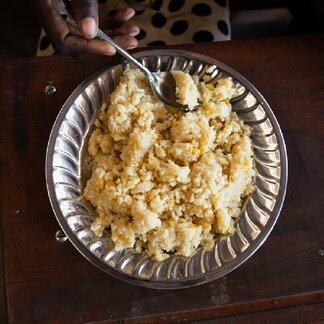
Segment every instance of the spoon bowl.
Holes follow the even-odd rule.
[[[151,88],[156,96],[163,102],[168,105],[174,108],[187,112],[195,110],[199,107],[197,106],[193,109],[189,109],[189,107],[185,105],[180,104],[177,100],[176,93],[176,83],[172,73],[168,72],[152,72],[154,79],[150,81]]]

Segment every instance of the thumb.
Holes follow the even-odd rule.
[[[71,6],[73,13],[75,19],[78,25],[79,29],[85,38],[90,39],[94,38],[97,34],[98,24],[98,5],[97,0],[71,0]]]

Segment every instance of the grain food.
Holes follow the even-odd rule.
[[[148,81],[138,69],[126,69],[120,79],[108,102],[104,103],[95,123],[95,128],[90,136],[88,150],[92,162],[92,174],[85,187],[84,196],[96,209],[98,216],[92,223],[91,229],[99,238],[106,229],[110,234],[116,250],[131,248],[137,251],[144,251],[160,262],[173,254],[191,256],[200,245],[212,249],[216,235],[234,232],[234,221],[239,215],[243,198],[253,191],[253,154],[249,127],[239,120],[231,108],[230,99],[235,91],[231,78],[219,79],[215,85],[209,83],[206,76],[202,82],[179,71],[174,74],[177,83],[179,100],[195,107],[195,100],[199,100],[201,106],[198,110],[188,113],[180,112],[166,106],[152,94]]]
[[[196,84],[193,78],[188,74],[184,73],[181,71],[173,71],[171,72],[175,80],[176,84],[176,93],[177,101],[181,104],[188,107],[189,110],[193,110],[198,104],[199,97],[200,95]]]

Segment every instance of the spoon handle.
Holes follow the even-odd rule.
[[[98,29],[97,34],[97,38],[108,42],[115,47],[117,51],[144,72],[151,82],[155,82],[155,77],[153,73],[143,65],[131,55],[122,47],[115,42],[115,41],[102,31],[103,30]],[[52,0],[53,7],[56,9],[59,14],[63,17],[66,22],[70,27],[74,34],[80,35],[77,25],[75,21],[68,5],[62,0]]]
[[[97,36],[98,39],[104,40],[108,42],[116,48],[116,49],[119,53],[130,61],[144,72],[150,79],[155,77],[153,75],[144,65],[143,65],[130,54],[122,47],[118,44],[110,37],[102,31],[103,30],[98,29]]]

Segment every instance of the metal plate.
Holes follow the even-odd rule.
[[[217,69],[212,73],[212,82],[223,76],[232,76],[236,87],[236,94],[232,101],[233,110],[237,112],[238,117],[253,128],[252,138],[256,169],[256,189],[246,201],[239,218],[235,225],[236,229],[234,234],[216,240],[215,248],[209,251],[201,248],[190,258],[173,256],[162,262],[156,262],[144,253],[134,253],[130,251],[115,252],[106,232],[102,238],[96,237],[89,228],[96,215],[90,206],[79,198],[82,193],[85,176],[83,172],[86,162],[83,152],[87,147],[87,139],[94,121],[104,99],[112,92],[126,64],[105,67],[80,84],[68,99],[61,110],[55,122],[49,140],[46,159],[46,179],[49,196],[56,218],[69,239],[80,252],[97,267],[118,278],[139,285],[154,288],[177,288],[188,287],[205,283],[220,277],[236,268],[250,257],[263,243],[271,231],[279,215],[284,200],[287,183],[287,154],[283,136],[277,121],[268,104],[258,91],[240,74],[217,60],[203,55],[173,50],[150,50],[134,55],[152,71],[181,70],[202,77],[211,65],[216,65]]]

